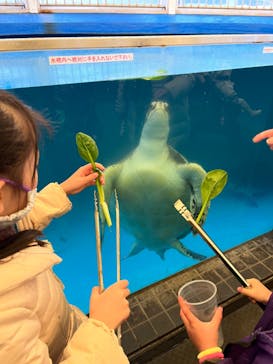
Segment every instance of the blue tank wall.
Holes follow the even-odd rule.
[[[123,48],[65,50],[6,52],[1,52],[0,65],[0,87],[6,89],[79,83],[110,80],[117,80],[148,77],[212,71],[217,70],[234,69],[266,66],[273,65],[273,51],[272,43],[254,43],[249,44],[204,45],[157,47]],[[272,50],[268,54],[266,50]]]
[[[271,16],[250,16],[192,15],[176,14],[178,15],[158,14],[92,14],[88,13],[82,14],[78,13],[72,14],[66,14],[53,13],[49,14],[0,14],[0,37],[12,37],[52,35],[116,35],[152,35],[193,34],[273,34],[273,22]]]

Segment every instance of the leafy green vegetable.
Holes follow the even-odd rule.
[[[205,178],[202,183],[201,188],[202,203],[202,207],[196,220],[197,224],[201,219],[205,210],[209,203],[211,199],[215,198],[217,196],[221,193],[227,182],[228,176],[227,172],[223,170],[219,169],[209,171],[206,175]]]
[[[97,172],[101,175],[101,171],[97,168],[95,162],[98,157],[99,153],[95,140],[87,134],[80,132],[76,133],[76,143],[78,150],[80,156],[87,162],[92,164],[93,170]],[[112,225],[111,219],[107,203],[106,204],[103,187],[100,182],[99,178],[97,178],[96,183],[99,199],[99,203],[105,218],[107,225],[110,226]]]
[[[162,80],[168,77],[168,73],[167,70],[163,69],[160,69],[156,71],[156,75],[149,77],[143,77],[142,79],[150,81],[155,81]]]
[[[95,163],[97,159],[99,154],[98,149],[96,143],[94,139],[88,135],[81,132],[76,133],[76,142],[80,156],[87,162],[92,164],[93,168],[97,169]]]
[[[153,76],[149,77],[145,77],[141,78],[147,81],[155,81],[162,80],[168,77],[166,76]]]

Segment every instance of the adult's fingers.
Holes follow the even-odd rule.
[[[263,131],[259,133],[253,137],[252,141],[255,143],[259,142],[270,137],[273,137],[273,129],[270,129]]]

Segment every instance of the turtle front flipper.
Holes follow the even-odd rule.
[[[177,251],[185,256],[193,258],[193,259],[201,261],[206,259],[207,257],[201,254],[195,252],[185,247],[179,240],[175,240],[174,242],[170,244],[173,248],[177,250]]]

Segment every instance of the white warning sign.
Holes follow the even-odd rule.
[[[263,49],[263,53],[273,53],[273,47],[264,47]]]
[[[60,56],[50,56],[49,59],[49,64],[52,65],[76,64],[91,63],[114,62],[120,62],[133,61],[134,59],[134,54],[132,53],[114,53],[110,54],[102,54],[82,55]]]

